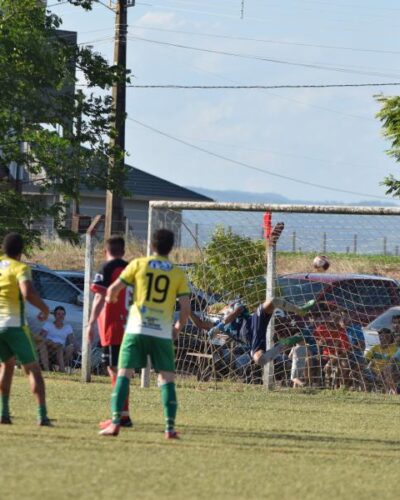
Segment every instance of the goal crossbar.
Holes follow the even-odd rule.
[[[259,212],[264,211],[268,212],[305,213],[334,214],[369,215],[386,215],[391,216],[396,215],[400,215],[400,207],[373,207],[336,205],[338,206],[312,205],[271,204],[257,203],[239,203],[217,202],[200,202],[178,201],[158,200],[149,202],[150,209],[164,208],[165,209],[174,209],[222,211],[240,211]]]

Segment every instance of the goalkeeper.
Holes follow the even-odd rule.
[[[275,309],[281,309],[286,312],[290,312],[302,316],[308,313],[311,308],[315,305],[316,301],[312,300],[299,307],[281,298],[274,298],[264,302],[257,307],[251,315],[245,305],[239,302],[233,304],[224,309],[224,317],[222,321],[202,320],[191,311],[190,317],[195,326],[199,328],[208,330],[209,337],[212,339],[219,333],[227,335],[239,343],[248,345],[250,349],[250,354],[255,363],[262,366],[276,358],[278,355],[289,347],[296,344],[303,337],[298,335],[277,341],[276,345],[267,351],[266,346],[266,330]]]

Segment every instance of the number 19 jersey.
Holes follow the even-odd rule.
[[[126,334],[142,334],[165,339],[171,339],[172,333],[173,316],[177,298],[190,295],[190,291],[185,273],[166,258],[161,256],[153,256],[135,259],[124,269],[119,278],[128,286],[134,286],[134,302],[130,309],[126,329]]]

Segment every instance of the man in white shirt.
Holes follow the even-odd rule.
[[[71,325],[64,323],[66,311],[62,306],[57,306],[54,311],[55,321],[45,323],[40,333],[40,340],[38,346],[39,355],[44,370],[49,371],[49,354],[55,353],[57,363],[60,372],[65,372],[65,365],[68,365],[72,357],[74,349],[73,336],[73,330]]]

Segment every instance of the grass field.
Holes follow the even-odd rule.
[[[163,437],[159,390],[155,387],[145,390],[133,386],[131,401],[136,424],[134,429],[124,430],[117,439],[97,436],[97,422],[108,416],[109,386],[107,379],[98,378],[93,383],[85,385],[76,380],[56,375],[46,378],[50,415],[55,421],[55,428],[39,428],[35,426],[35,407],[24,377],[17,375],[14,382],[12,400],[13,425],[0,427],[0,499],[148,499],[153,498],[198,499],[234,498],[258,499],[262,498],[281,499],[398,499],[398,478],[400,463],[400,402],[397,396],[335,392],[274,392],[266,394],[261,387],[227,385],[201,390],[179,384],[180,411],[178,421],[183,438],[178,442],[165,442]]]

